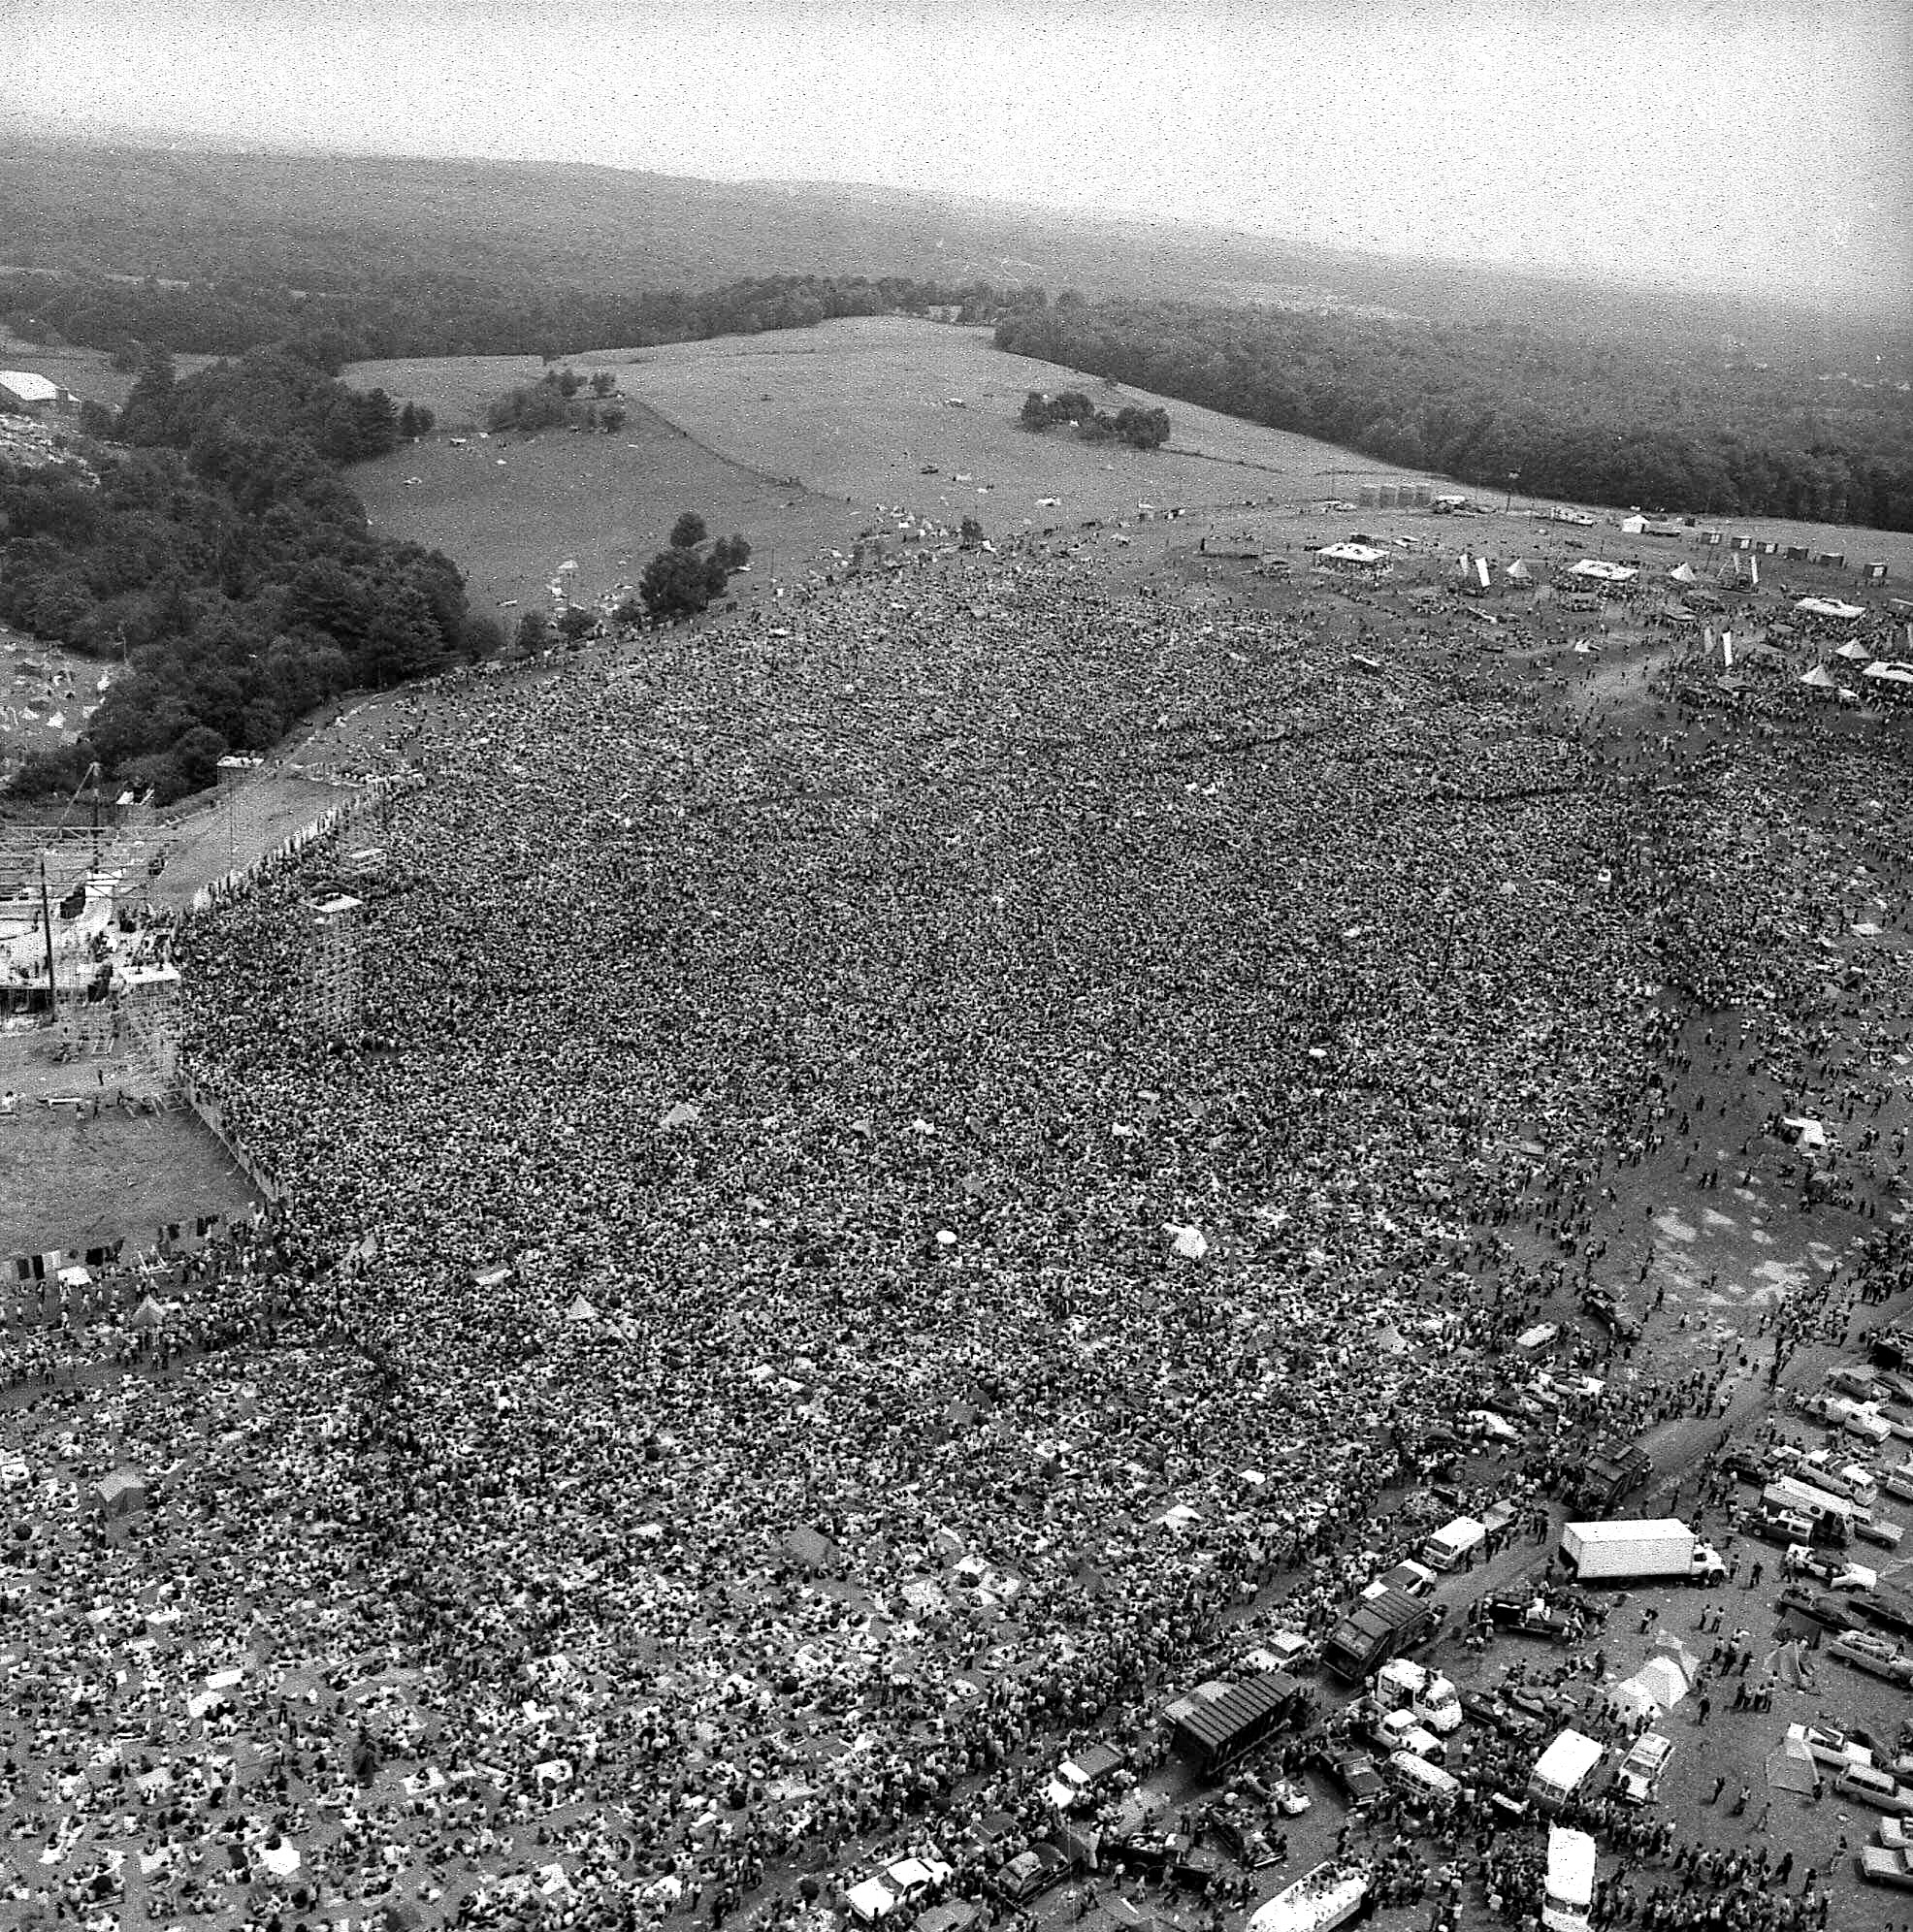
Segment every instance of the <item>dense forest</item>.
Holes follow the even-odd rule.
[[[978,280],[953,285],[896,277],[785,275],[743,279],[701,294],[617,292],[594,285],[440,275],[394,277],[370,292],[320,295],[276,284],[225,281],[189,284],[61,273],[0,273],[0,322],[27,342],[60,341],[137,357],[143,344],[163,343],[176,352],[231,356],[269,342],[295,338],[329,363],[446,355],[556,355],[586,347],[635,347],[805,327],[835,317],[941,310],[972,322],[988,322],[1043,299],[1036,289],[999,290]]]
[[[78,746],[34,755],[14,783],[26,795],[76,785],[95,757],[111,775],[172,799],[211,783],[226,751],[269,749],[307,708],[354,688],[388,685],[501,646],[497,625],[470,615],[462,573],[444,555],[371,534],[363,505],[332,466],[393,449],[403,412],[383,393],[356,394],[335,380],[332,368],[295,345],[273,345],[178,381],[164,353],[149,357],[113,430],[121,445],[91,448],[98,482],[71,468],[0,467],[0,619],[116,665],[110,689]]]
[[[1503,324],[1441,325],[1188,304],[1062,301],[1004,317],[994,333],[999,348],[1355,449],[1388,465],[1429,469],[1500,492],[1515,477],[1523,494],[1677,511],[1768,515],[1913,531],[1913,396],[1894,382],[1821,378],[1801,370],[1773,370],[1714,349],[1638,349]]]

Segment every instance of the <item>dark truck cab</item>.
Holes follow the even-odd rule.
[[[1374,1597],[1358,1601],[1337,1625],[1323,1646],[1322,1658],[1329,1671],[1347,1682],[1360,1682],[1393,1657],[1403,1656],[1433,1638],[1447,1616],[1446,1605],[1419,1600],[1392,1588]]]

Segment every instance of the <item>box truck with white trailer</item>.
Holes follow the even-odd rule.
[[[1711,1584],[1725,1581],[1728,1567],[1715,1550],[1698,1537],[1692,1529],[1675,1518],[1570,1523],[1563,1528],[1561,1551],[1565,1562],[1581,1585],[1681,1580]]]

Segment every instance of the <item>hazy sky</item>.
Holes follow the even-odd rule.
[[[1904,0],[1619,4],[676,4],[306,0],[0,0],[0,105],[144,131],[377,151],[571,159],[713,177],[772,177],[856,180],[1224,223],[1319,242],[1751,285],[1904,284],[1913,249],[1913,5]]]

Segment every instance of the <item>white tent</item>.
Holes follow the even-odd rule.
[[[1683,563],[1673,567],[1668,574],[1670,579],[1684,585],[1692,585],[1698,581],[1697,575],[1689,564]]]
[[[1848,661],[1863,663],[1870,661],[1874,655],[1870,649],[1857,640],[1850,640],[1838,648],[1834,655]]]
[[[1509,582],[1526,584],[1532,581],[1532,571],[1525,562],[1517,560],[1506,567],[1506,574]]]
[[[1856,620],[1866,615],[1864,607],[1854,606],[1839,600],[1807,596],[1799,600],[1794,608],[1800,613],[1844,621]]]
[[[1644,515],[1636,514],[1623,519],[1619,526],[1621,532],[1629,534],[1641,534],[1647,530],[1648,520]]]
[[[1638,574],[1636,568],[1596,559],[1581,559],[1565,573],[1570,577],[1592,583],[1620,584],[1630,582]]]
[[[1824,666],[1816,665],[1798,680],[1800,685],[1817,690],[1837,690],[1836,682],[1828,672]]]

